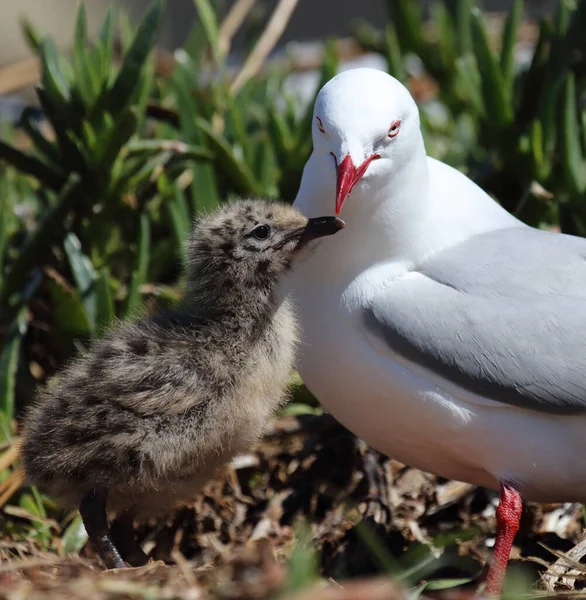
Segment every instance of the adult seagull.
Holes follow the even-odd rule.
[[[416,104],[405,87],[388,74],[372,69],[355,69],[337,75],[322,88],[314,105],[313,152],[304,170],[295,205],[309,216],[340,213],[348,227],[298,268],[290,282],[301,317],[304,341],[299,359],[299,371],[308,388],[341,423],[378,450],[409,465],[447,477],[500,490],[496,544],[484,591],[499,594],[524,499],[545,502],[586,501],[586,239],[532,229],[512,216],[462,173],[426,155]]]

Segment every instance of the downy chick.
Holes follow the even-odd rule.
[[[334,217],[308,219],[286,204],[251,200],[228,203],[195,225],[188,247],[188,282],[185,301],[179,309],[121,324],[94,343],[88,354],[75,360],[44,392],[25,418],[21,455],[28,482],[40,486],[66,506],[79,507],[91,543],[109,568],[143,564],[147,558],[132,537],[133,518],[168,511],[180,501],[192,497],[220,466],[258,440],[270,416],[283,400],[286,382],[293,365],[297,326],[290,301],[277,293],[279,280],[299,258],[311,250],[311,240],[336,233],[345,224]],[[113,528],[108,527],[107,511],[119,516]]]

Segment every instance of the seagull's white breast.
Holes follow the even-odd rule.
[[[306,385],[335,418],[376,449],[406,464],[443,476],[495,488],[500,480],[515,483],[526,499],[540,501],[586,501],[586,415],[561,416],[525,410],[499,402],[498,398],[479,397],[394,354],[383,344],[368,337],[362,325],[361,310],[380,292],[381,286],[398,285],[417,258],[475,234],[505,227],[524,227],[465,176],[437,161],[429,160],[429,197],[422,193],[388,199],[393,228],[386,228],[383,218],[368,216],[369,199],[358,192],[348,199],[347,228],[333,239],[323,241],[314,256],[300,266],[290,282],[303,333],[297,366]],[[311,185],[302,185],[296,204],[307,213],[314,196]],[[403,252],[400,260],[392,253]],[[404,237],[398,245],[395,235]],[[306,177],[309,183],[317,177]]]
[[[473,395],[419,367],[390,354],[386,348],[377,348],[363,331],[358,307],[352,306],[357,297],[364,302],[365,285],[362,281],[343,289],[330,286],[295,292],[301,320],[303,343],[299,350],[298,366],[301,377],[315,396],[342,424],[379,451],[411,466],[449,478],[498,489],[498,480],[515,482],[529,501],[583,501],[586,497],[586,451],[575,457],[575,447],[585,447],[586,416],[554,416],[521,409]]]

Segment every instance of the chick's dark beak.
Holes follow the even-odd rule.
[[[310,218],[305,228],[303,229],[296,248],[301,248],[311,241],[318,238],[333,235],[345,227],[345,222],[336,217],[330,216]]]

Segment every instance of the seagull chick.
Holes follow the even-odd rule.
[[[278,293],[278,283],[295,261],[311,252],[313,239],[337,233],[345,224],[335,217],[309,219],[284,203],[247,200],[227,204],[195,225],[188,247],[188,284],[184,303],[179,309],[120,324],[95,343],[88,354],[75,360],[43,394],[25,418],[21,455],[28,482],[42,487],[64,505],[79,508],[91,543],[109,568],[145,564],[147,557],[131,536],[134,518],[168,511],[180,501],[191,498],[212,475],[235,454],[246,450],[260,437],[269,418],[284,399],[284,392],[294,359],[297,325],[290,301]],[[108,527],[107,512],[117,515],[116,527]]]

